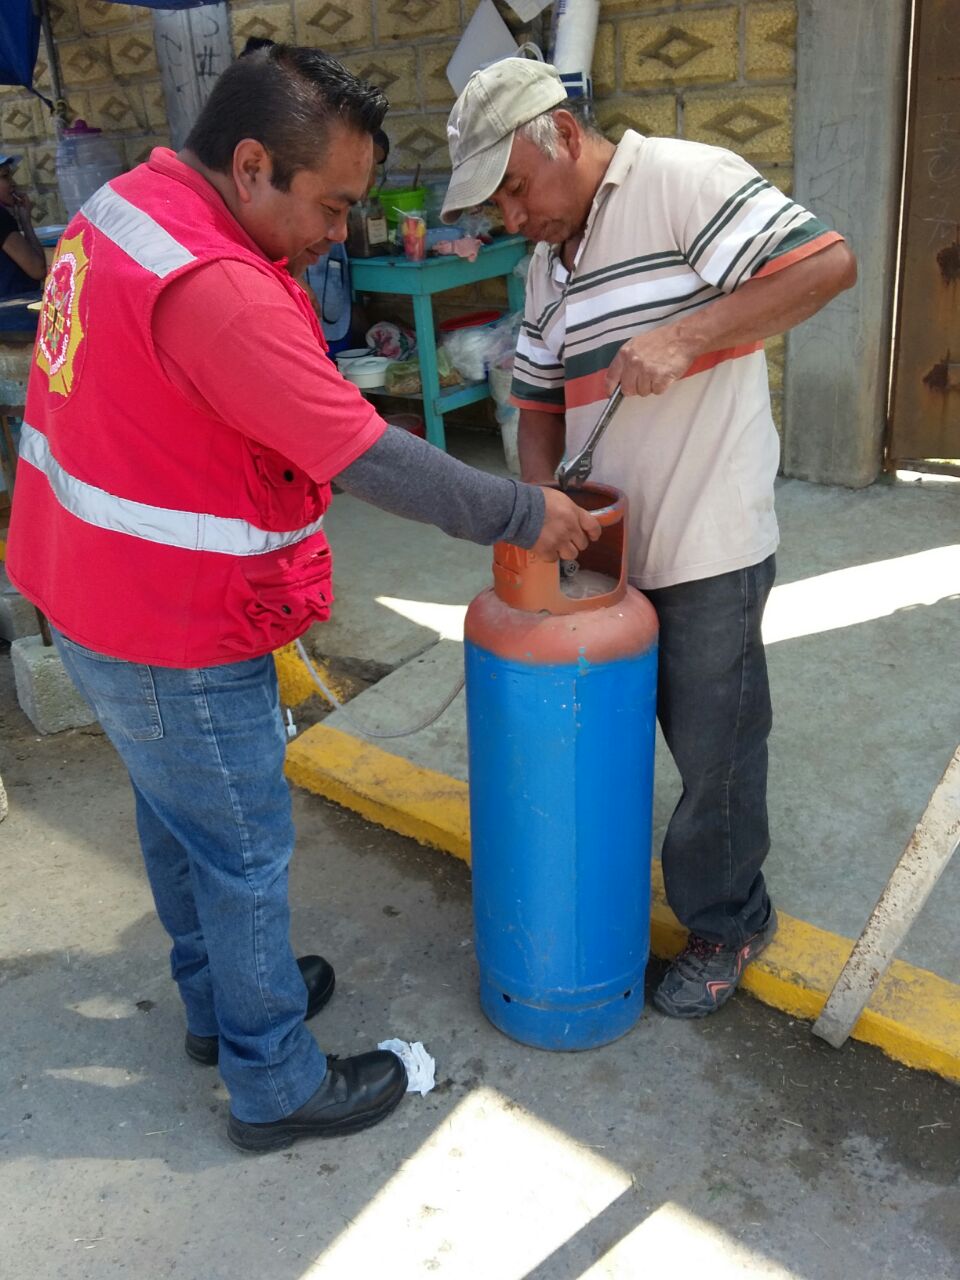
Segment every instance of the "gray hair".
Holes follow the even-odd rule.
[[[537,116],[517,129],[515,135],[523,138],[531,143],[550,159],[555,160],[559,153],[559,141],[560,137],[555,118],[555,112],[559,109],[567,110],[575,117],[585,131],[592,133],[598,133],[593,121],[593,116],[590,104],[586,99],[567,99],[565,102]]]

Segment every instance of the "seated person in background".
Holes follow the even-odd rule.
[[[46,274],[47,266],[45,256],[32,225],[30,197],[17,189],[13,174],[20,158],[16,156],[0,153],[0,302],[16,298],[35,299],[40,297],[40,285]],[[21,308],[0,308],[0,329],[36,328],[36,315]]]

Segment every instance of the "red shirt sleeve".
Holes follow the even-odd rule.
[[[190,401],[235,429],[288,458],[320,483],[330,480],[377,442],[387,425],[354,385],[346,381],[318,343],[315,334],[280,282],[239,261],[210,262],[186,274],[163,290],[154,310],[151,333],[163,371]]]

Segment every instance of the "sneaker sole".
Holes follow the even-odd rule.
[[[396,1092],[371,1111],[350,1117],[323,1127],[298,1123],[271,1127],[267,1130],[240,1121],[231,1115],[227,1126],[227,1135],[232,1144],[246,1154],[263,1154],[288,1148],[300,1139],[343,1136],[355,1133],[371,1127],[387,1116],[396,1108],[406,1092],[405,1077]]]

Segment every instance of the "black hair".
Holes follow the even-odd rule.
[[[243,49],[238,56],[243,57],[262,49],[273,48],[277,42],[265,37],[250,36],[247,39]]]
[[[245,139],[257,139],[270,154],[273,166],[272,183],[279,190],[288,191],[295,172],[315,168],[323,161],[332,122],[339,121],[358,132],[377,133],[389,106],[382,90],[353,76],[339,61],[316,49],[275,43],[238,59],[222,73],[184,144],[206,167],[216,172],[230,173],[236,144]]]

